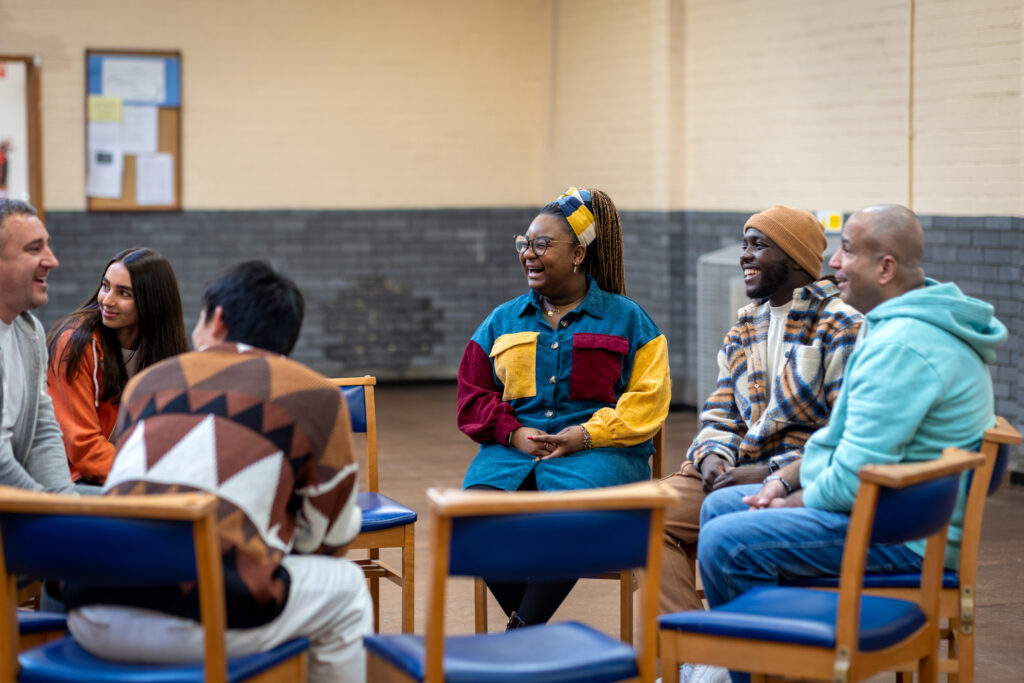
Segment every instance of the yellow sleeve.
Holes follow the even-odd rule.
[[[622,447],[635,445],[652,438],[665,421],[670,404],[671,387],[666,338],[660,335],[638,349],[634,357],[633,369],[626,390],[618,399],[614,408],[601,408],[584,425],[591,437],[593,447]]]

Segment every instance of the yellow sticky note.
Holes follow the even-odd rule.
[[[123,105],[123,98],[114,96],[89,95],[88,100],[88,117],[90,121],[105,121],[120,122],[122,119]]]

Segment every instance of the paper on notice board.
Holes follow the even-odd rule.
[[[121,125],[119,122],[99,121],[90,121],[87,126],[88,132],[88,144],[87,146],[90,151],[95,150],[110,150],[121,151]]]
[[[123,98],[115,96],[91,95],[88,98],[88,121],[95,121],[116,122],[122,120]]]
[[[88,170],[86,194],[90,197],[114,199],[120,199],[122,195],[123,155],[119,150],[90,148],[88,156]]]
[[[158,107],[149,105],[124,105],[120,134],[122,151],[126,154],[152,154],[157,152],[158,128]]]
[[[166,98],[165,69],[164,60],[157,58],[108,58],[103,61],[102,72],[102,95],[117,96],[129,101],[137,102],[162,103]]]
[[[173,158],[171,154],[154,154],[150,155],[141,155],[136,158],[136,200],[138,205],[168,205],[174,203],[174,175]]]

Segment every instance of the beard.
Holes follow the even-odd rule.
[[[747,288],[746,293],[750,299],[761,299],[769,297],[775,293],[786,281],[788,277],[788,270],[785,263],[776,263],[766,268],[761,268],[757,283],[752,286]]]

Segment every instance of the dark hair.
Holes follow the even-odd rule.
[[[134,351],[138,371],[164,359],[187,351],[189,347],[184,325],[180,293],[174,271],[170,263],[157,251],[142,247],[132,247],[117,254],[104,267],[100,285],[78,308],[58,321],[50,330],[47,340],[51,364],[59,364],[69,382],[80,365],[82,356],[94,333],[98,330],[104,361],[102,365],[102,400],[118,400],[128,378],[116,330],[103,326],[97,297],[110,264],[122,263],[129,272],[137,315],[138,328]],[[59,359],[55,357],[58,339],[67,329],[73,329],[70,341]]]
[[[21,200],[11,199],[0,199],[0,247],[3,247],[6,237],[6,232],[4,229],[4,225],[8,217],[17,215],[38,216],[36,209],[28,203]]]
[[[601,190],[590,190],[596,233],[594,241],[587,247],[585,256],[581,265],[585,273],[591,274],[602,290],[623,295],[626,293],[624,270],[623,244],[620,217],[615,205],[609,196]],[[545,205],[540,214],[558,217],[573,238],[578,243],[574,232],[565,217],[557,201]]]
[[[296,284],[289,278],[277,272],[265,261],[247,261],[228,269],[207,284],[202,301],[204,313],[207,320],[213,315],[216,307],[221,306],[224,323],[228,330],[226,341],[240,342],[285,355],[293,349],[300,333],[304,312],[304,298]]]

